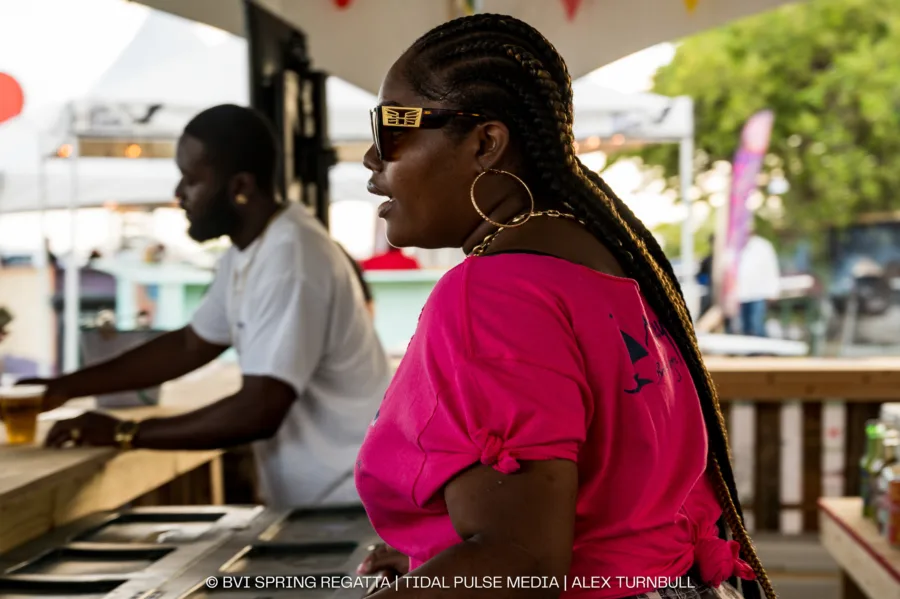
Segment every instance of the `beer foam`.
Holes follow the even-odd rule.
[[[46,390],[46,385],[19,385],[21,386],[0,387],[0,399],[32,399],[36,397],[43,397]]]

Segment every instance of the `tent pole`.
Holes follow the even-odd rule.
[[[680,193],[685,212],[681,233],[682,289],[690,315],[694,319],[698,318],[700,305],[698,285],[696,279],[696,266],[694,256],[694,229],[691,191],[693,184],[693,164],[694,140],[692,136],[682,138],[679,145],[679,169]]]
[[[64,341],[63,372],[68,373],[77,370],[79,359],[79,318],[80,308],[79,271],[76,252],[77,246],[77,209],[79,201],[78,176],[78,161],[80,152],[78,135],[74,135],[73,150],[71,158],[71,181],[68,211],[70,222],[70,240],[71,246],[69,256],[65,266],[64,305]]]
[[[48,199],[46,175],[45,137],[39,127],[36,132],[38,148],[38,176],[40,211],[40,233],[41,243],[36,256],[35,265],[41,273],[41,296],[44,300],[45,317],[41,319],[41,329],[39,333],[39,337],[44,345],[46,353],[38,362],[38,376],[46,378],[52,375],[52,366],[55,361],[54,356],[55,352],[54,333],[51,324],[54,321],[52,317],[52,302],[55,273],[54,268],[49,259],[49,239],[47,235],[47,211]]]

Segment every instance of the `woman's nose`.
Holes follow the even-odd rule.
[[[363,157],[363,165],[372,172],[380,172],[383,167],[383,163],[379,158],[374,142],[366,152]]]

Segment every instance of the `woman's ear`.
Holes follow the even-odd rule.
[[[489,121],[477,126],[476,133],[477,146],[476,153],[476,159],[483,169],[495,168],[508,160],[507,156],[510,144],[510,132],[506,125],[499,121]]]

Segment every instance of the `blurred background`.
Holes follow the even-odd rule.
[[[120,331],[169,330],[184,326],[209,284],[225,241],[200,246],[187,238],[185,217],[172,198],[178,175],[173,158],[176,139],[191,116],[214,104],[256,105],[274,119],[285,141],[287,161],[282,194],[307,205],[360,264],[374,292],[376,329],[392,356],[402,356],[425,300],[439,277],[464,258],[457,250],[406,250],[403,270],[373,259],[389,252],[360,159],[371,142],[369,118],[383,73],[416,35],[451,16],[483,10],[519,15],[545,33],[567,59],[574,80],[577,150],[585,164],[598,171],[658,238],[678,275],[729,419],[739,489],[749,498],[750,526],[776,536],[764,549],[788,596],[849,596],[836,564],[818,542],[818,498],[859,494],[867,441],[863,425],[898,397],[892,378],[900,351],[900,86],[900,3],[896,0],[580,0],[272,0],[257,2],[198,0],[0,0],[0,304],[13,318],[0,342],[0,370],[7,379],[69,371],[96,357],[91,333],[110,323]]]

